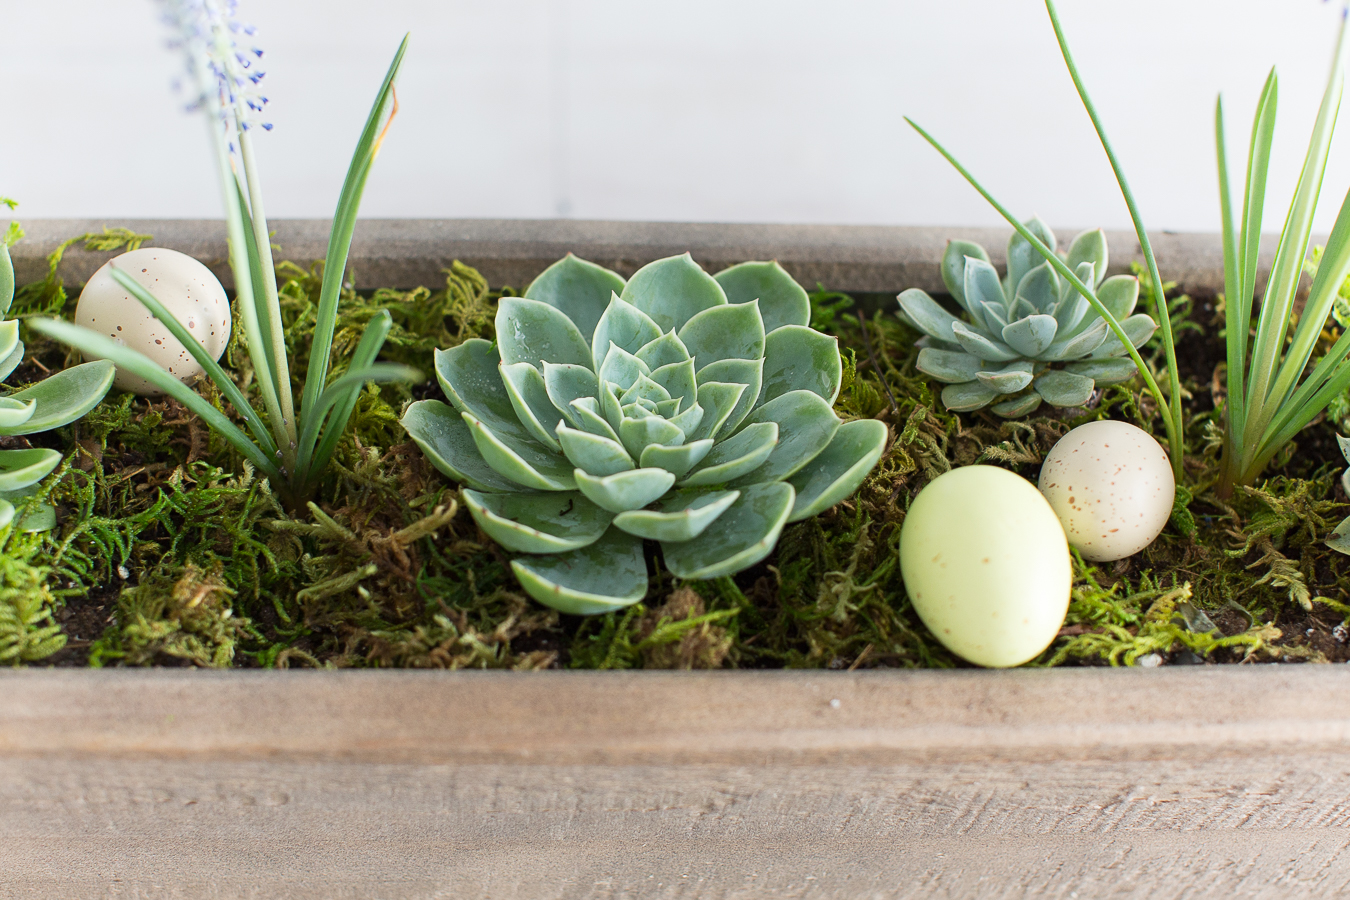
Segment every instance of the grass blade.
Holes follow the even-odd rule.
[[[213,357],[151,293],[117,266],[113,264],[110,269],[113,278],[147,308],[189,352],[211,380],[241,415],[256,439],[266,453],[274,455],[277,449],[263,421],[234,382]]]
[[[365,385],[355,385],[346,389],[346,394],[338,400],[326,425],[319,432],[318,445],[311,455],[306,447],[301,447],[300,459],[303,463],[307,479],[324,470],[345,431]],[[349,368],[354,371],[366,368],[373,364],[381,349],[392,326],[392,318],[387,310],[381,310],[367,325],[349,363]]]
[[[1242,291],[1242,269],[1234,223],[1227,159],[1222,97],[1216,103],[1215,124],[1223,241],[1224,271],[1227,373],[1227,395],[1228,437],[1240,436],[1245,422],[1244,381],[1243,364],[1250,318],[1241,319],[1239,297]],[[1238,452],[1236,447],[1226,452]]]
[[[314,407],[306,409],[300,440],[301,446],[313,446],[330,409],[340,401],[353,386],[359,390],[366,382],[383,383],[402,381],[417,382],[423,378],[418,370],[401,364],[391,363],[375,363],[358,370],[353,370],[335,379],[321,395]]]
[[[337,308],[356,219],[365,183],[382,138],[388,109],[390,119],[396,106],[393,96],[394,85],[408,42],[406,35],[392,61],[373,105],[351,161],[334,216],[325,263],[308,370],[302,400],[302,416],[307,420],[327,381],[332,340],[336,324]]]
[[[120,368],[145,379],[195,413],[270,478],[282,483],[281,472],[265,452],[218,409],[178,379],[142,354],[85,327],[54,319],[34,318],[26,323],[38,332],[75,348],[88,355],[108,359]]]
[[[1280,279],[1277,296],[1283,309],[1272,311],[1272,331],[1278,321],[1278,333],[1269,336],[1274,346],[1272,360],[1278,362],[1308,248],[1313,216],[1319,196],[1343,87],[1343,67],[1342,46],[1345,28],[1343,19],[1330,78],[1323,99],[1308,160],[1301,175],[1295,205],[1305,215],[1299,220],[1288,254],[1285,243],[1294,222],[1287,223],[1271,278],[1271,285],[1276,287],[1276,271]],[[1336,275],[1350,251],[1350,218],[1343,203],[1323,258],[1329,270],[1324,274],[1321,267],[1288,349],[1284,354],[1275,383],[1269,389],[1268,406],[1277,410],[1284,402],[1303,373],[1345,274]],[[1261,324],[1265,323],[1272,288],[1268,288],[1266,302],[1263,306]],[[1318,152],[1313,166],[1314,145]],[[1264,336],[1259,325],[1258,337]]]
[[[1252,354],[1248,396],[1250,414],[1246,438],[1260,437],[1281,399],[1273,388],[1272,382],[1279,368],[1303,261],[1306,255],[1315,211],[1341,95],[1339,46],[1337,60],[1320,109],[1296,192],[1283,228],[1260,311]],[[1302,372],[1301,367],[1280,379],[1289,387]]]
[[[1183,480],[1184,436],[1182,425],[1181,393],[1173,333],[1162,280],[1153,250],[1139,210],[1121,165],[1104,129],[1099,116],[1078,71],[1059,20],[1053,0],[1044,0],[1067,69],[1106,154],[1131,217],[1153,287],[1155,307],[1167,361],[1170,398],[1157,397],[1168,411],[1165,421],[1172,450],[1172,464],[1177,482]]]
[[[241,184],[236,180],[236,189],[243,226],[244,243],[249,265],[255,309],[263,351],[266,355],[273,374],[273,383],[280,399],[280,382],[288,381],[284,361],[279,365],[273,349],[273,334],[270,316],[261,315],[262,310],[256,310],[267,294],[267,287],[263,272],[262,256],[258,245],[250,212]]]
[[[251,238],[252,258],[256,263],[254,270],[256,284],[255,297],[261,334],[268,343],[268,354],[275,373],[275,384],[280,407],[291,441],[295,440],[296,428],[288,361],[271,247],[259,178],[257,173],[250,130],[246,127],[237,134],[244,179],[248,192],[248,202],[240,205],[250,213],[246,231]],[[236,113],[240,122],[246,122],[247,116],[241,98],[235,97]]]
[[[1278,98],[1278,79],[1273,68],[1267,78],[1254,118],[1248,159],[1248,167],[1244,199],[1243,221],[1239,249],[1240,292],[1235,299],[1239,306],[1239,320],[1245,323],[1244,332],[1250,328],[1251,315],[1255,292],[1255,281],[1258,264],[1264,202]],[[1246,387],[1244,339],[1243,370],[1241,383]],[[1244,409],[1250,402],[1250,394],[1244,398]]]

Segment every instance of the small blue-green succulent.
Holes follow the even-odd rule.
[[[805,291],[775,262],[748,262],[710,276],[686,254],[650,263],[629,279],[570,255],[544,271],[520,298],[502,298],[495,318],[497,342],[475,339],[436,354],[437,375],[451,405],[429,399],[412,404],[401,421],[435,467],[465,485],[463,499],[482,531],[519,556],[511,564],[525,591],[545,605],[573,614],[601,613],[640,601],[649,588],[645,541],[658,542],[666,568],[680,578],[707,579],[734,574],[769,555],[784,525],[826,510],[855,491],[880,458],[887,442],[887,426],[873,419],[842,423],[832,410],[843,374],[836,339],[808,328],[810,309]]]
[[[112,385],[116,369],[111,362],[100,360],[71,367],[21,391],[0,395],[0,435],[11,436],[33,434],[64,426],[83,416],[99,403]],[[22,505],[36,490],[39,483],[59,465],[63,455],[52,449],[17,449],[0,451],[0,529],[7,527],[14,519],[17,504]],[[7,233],[0,233],[0,380],[8,377],[24,358],[24,346],[19,337],[19,321],[6,318],[14,296],[15,275],[7,245],[23,233],[13,224]],[[55,526],[55,510],[42,504],[20,523],[23,530],[38,531]]]
[[[1008,243],[1006,277],[1001,280],[981,245],[966,241],[949,241],[941,264],[944,284],[969,317],[966,321],[951,315],[922,290],[910,289],[899,295],[902,318],[923,333],[916,368],[945,384],[941,397],[948,410],[971,411],[993,404],[991,411],[1006,418],[1027,415],[1044,402],[1061,407],[1081,406],[1089,400],[1096,386],[1123,382],[1138,371],[1125,346],[1083,296],[1057,274],[1024,237],[1015,233]],[[1099,229],[1077,235],[1063,259],[1119,321],[1136,349],[1149,339],[1158,326],[1148,314],[1132,314],[1139,296],[1139,281],[1133,276],[1106,277],[1108,254],[1104,233]],[[1039,218],[1032,218],[1024,225],[1052,250],[1058,248],[1054,234]]]

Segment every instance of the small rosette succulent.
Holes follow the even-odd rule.
[[[807,294],[775,262],[747,262],[710,277],[687,254],[650,263],[629,279],[570,255],[543,272],[520,298],[502,297],[495,318],[497,342],[475,339],[436,354],[437,376],[451,404],[426,399],[409,406],[402,423],[436,468],[465,485],[464,502],[483,531],[508,549],[522,554],[511,565],[524,590],[544,604],[574,615],[600,613],[639,602],[648,590],[648,569],[644,541],[659,542],[666,568],[681,578],[706,579],[734,574],[769,555],[785,524],[824,511],[855,491],[883,453],[888,429],[875,419],[842,423],[832,410],[842,376],[837,340],[810,329]]]
[[[1137,372],[1124,344],[1086,299],[1051,267],[1020,234],[1013,234],[1007,249],[1007,277],[1000,279],[983,247],[968,241],[949,241],[942,263],[942,281],[968,316],[968,321],[952,316],[922,290],[909,289],[898,296],[902,318],[924,334],[916,368],[945,384],[941,397],[948,410],[969,411],[989,406],[998,416],[1017,417],[1033,412],[1043,401],[1059,408],[1085,405],[1096,386],[1123,382]],[[1139,296],[1139,281],[1132,276],[1105,277],[1109,257],[1105,237],[1100,229],[1079,234],[1061,258],[1121,324],[1135,349],[1150,338],[1158,326],[1148,314],[1132,314]],[[1058,249],[1054,234],[1035,217],[1025,225],[1050,248]]]

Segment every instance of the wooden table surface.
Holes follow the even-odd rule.
[[[0,896],[7,898],[464,898],[1327,897],[1350,891],[1350,668],[1325,666],[1206,667],[1110,670],[807,673],[569,673],[14,671],[0,676]]]

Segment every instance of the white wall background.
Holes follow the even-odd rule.
[[[388,60],[405,30],[414,35],[400,83],[401,113],[367,189],[363,215],[374,217],[538,217],[909,224],[997,224],[998,218],[901,119],[908,114],[937,134],[1014,210],[1062,224],[1128,226],[1128,216],[1061,62],[1040,0],[461,0],[241,0],[241,18],[257,25],[274,130],[259,140],[271,216],[330,216],[350,151]],[[1339,0],[1060,0],[1061,14],[1082,70],[1129,172],[1150,228],[1218,229],[1212,117],[1215,94],[1226,91],[1232,157],[1242,169],[1254,103],[1269,65],[1278,64],[1282,85],[1270,214],[1282,218],[1322,90],[1339,17]],[[200,118],[186,115],[169,85],[181,68],[150,0],[0,0],[0,193],[21,200],[20,217],[215,217],[221,212]],[[1335,145],[1320,229],[1328,228],[1350,177],[1350,142]]]

